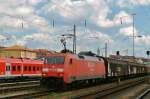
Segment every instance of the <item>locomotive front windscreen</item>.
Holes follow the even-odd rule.
[[[48,57],[47,59],[47,63],[50,64],[63,64],[64,62],[64,57]]]

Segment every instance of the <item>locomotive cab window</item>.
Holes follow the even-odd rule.
[[[64,62],[64,57],[48,57],[47,59],[47,63],[50,64],[63,64]]]

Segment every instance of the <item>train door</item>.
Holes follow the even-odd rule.
[[[11,74],[10,71],[11,73],[10,68],[10,64],[8,63],[6,63],[6,77],[10,77]]]

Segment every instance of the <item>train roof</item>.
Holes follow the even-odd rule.
[[[84,55],[80,54],[66,53],[54,53],[56,54],[52,54],[48,56],[47,57],[51,56],[49,57],[57,56],[55,57],[60,56],[68,56],[76,58],[81,59],[92,61],[99,61],[98,57],[94,56]]]
[[[110,63],[123,64],[129,64],[139,66],[149,66],[143,63],[133,62],[132,62],[125,60],[117,59],[111,58],[107,58],[107,61]]]
[[[23,63],[21,62],[26,63],[39,64],[43,64],[43,61],[41,60],[37,60],[24,58],[4,58],[0,57],[0,62],[4,62],[17,63]]]

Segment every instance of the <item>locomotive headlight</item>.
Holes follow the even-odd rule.
[[[57,68],[56,71],[59,72],[64,72],[64,69],[62,68]]]
[[[44,72],[48,72],[50,70],[47,68],[43,68],[42,71]]]

